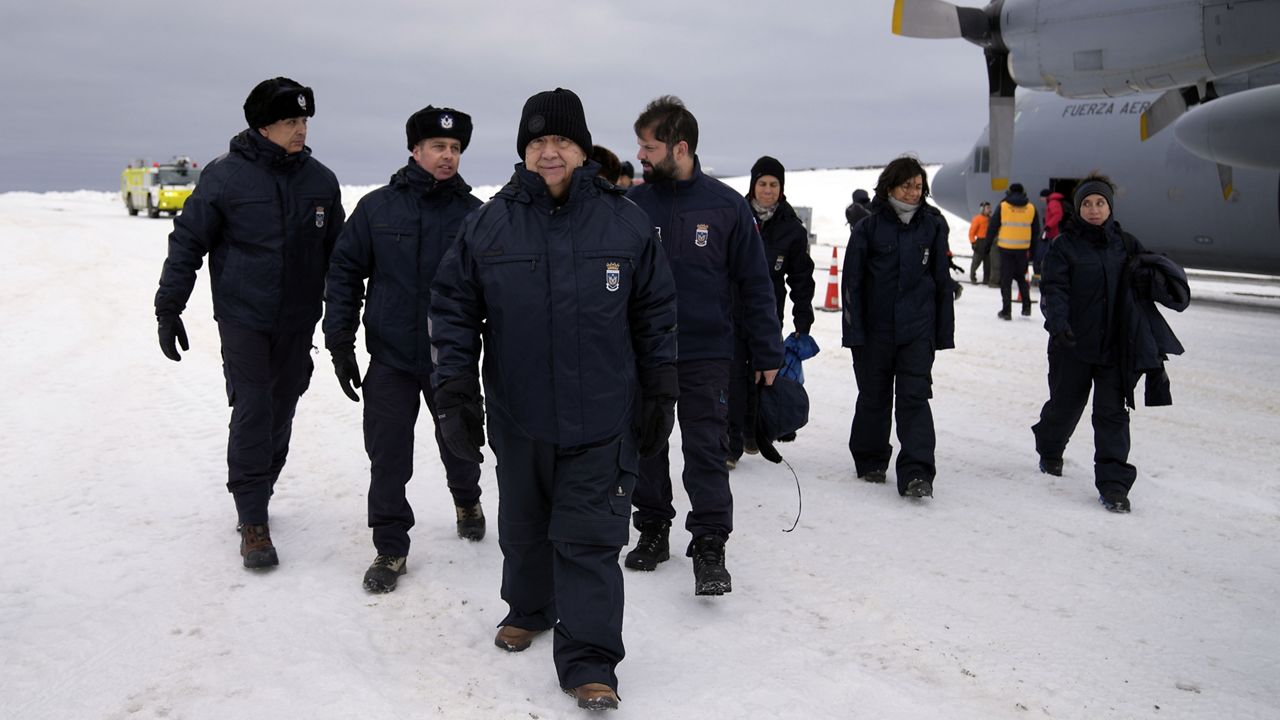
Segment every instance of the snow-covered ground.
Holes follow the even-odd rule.
[[[737,528],[727,550],[735,591],[722,598],[695,598],[689,561],[677,556],[651,575],[627,572],[626,659],[619,668],[623,718],[1280,718],[1280,448],[1277,287],[1264,281],[1197,277],[1192,293],[1222,299],[1242,287],[1271,307],[1200,303],[1170,321],[1189,351],[1169,364],[1175,406],[1133,413],[1134,513],[1109,515],[1094,500],[1088,418],[1067,451],[1064,478],[1038,474],[1030,427],[1045,396],[1045,335],[1038,318],[999,322],[997,290],[970,286],[957,304],[957,349],[939,354],[934,374],[939,473],[935,498],[921,503],[855,480],[846,443],[856,392],[836,313],[820,313],[813,331],[824,352],[805,366],[813,418],[794,444],[779,446],[799,476],[804,508],[796,531],[797,486],[787,469],[748,456],[733,474]],[[364,521],[368,465],[361,439],[361,407],[342,396],[323,353],[298,411],[291,456],[270,508],[282,565],[259,575],[240,567],[232,501],[225,489],[226,400],[205,272],[185,316],[192,347],[180,364],[167,361],[157,347],[152,301],[171,222],[128,217],[112,193],[0,194],[0,378],[7,380],[0,423],[0,718],[410,718],[558,718],[582,714],[556,687],[548,636],[517,656],[493,648],[494,625],[503,615],[492,456],[482,478],[492,534],[476,545],[455,538],[451,505],[424,413],[411,496],[419,517],[408,574],[393,595],[369,596],[359,582],[374,553]],[[794,204],[814,206],[820,303],[833,244],[844,245],[843,208],[853,187],[872,188],[876,171],[788,172],[787,194]],[[967,219],[951,218],[955,251],[966,252]]]

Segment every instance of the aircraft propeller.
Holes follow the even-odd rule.
[[[990,171],[992,189],[998,191],[1007,189],[1012,162],[1016,83],[1009,70],[1009,52],[1000,34],[1000,17],[1003,0],[995,0],[984,8],[962,7],[943,0],[895,0],[892,31],[899,36],[928,39],[947,39],[962,38],[984,48],[989,91],[989,141],[991,157]]]

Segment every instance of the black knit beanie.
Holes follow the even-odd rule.
[[[1080,209],[1085,198],[1095,194],[1103,196],[1106,200],[1111,213],[1114,213],[1114,191],[1111,185],[1103,180],[1091,179],[1081,183],[1074,191],[1073,206],[1077,216],[1081,218]]]
[[[245,118],[251,128],[262,128],[284,119],[299,117],[313,117],[315,113],[315,103],[312,89],[304,86],[291,79],[282,76],[260,82],[250,93],[243,106]]]
[[[437,108],[429,105],[410,116],[406,124],[407,148],[411,150],[423,140],[428,138],[439,137],[455,139],[460,141],[462,152],[466,151],[472,135],[473,125],[469,115],[451,108]]]
[[[557,88],[552,91],[541,92],[529,97],[523,108],[517,136],[517,155],[523,159],[528,145],[532,140],[549,135],[559,135],[573,140],[586,156],[590,154],[593,145],[581,101],[572,90]]]
[[[780,195],[783,193],[785,185],[785,170],[782,164],[775,158],[768,156],[761,156],[752,167],[751,171],[749,195],[753,198],[755,185],[759,178],[763,176],[772,176],[778,179]]]

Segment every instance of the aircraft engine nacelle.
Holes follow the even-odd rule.
[[[1000,6],[999,33],[1008,50],[1010,74],[1019,86],[1053,91],[1070,98],[1117,96],[1189,86],[1275,62],[1280,49],[1274,28],[1280,27],[1280,0],[1248,0],[1228,3],[1220,0],[1178,0],[1159,2],[1148,0],[1108,0],[1104,2],[1063,2],[1059,0],[1004,0]]]
[[[1280,169],[1280,96],[1280,84],[1235,93],[1209,102],[1183,115],[1173,126],[1174,135],[1178,142],[1193,154],[1224,166],[1264,169]]]

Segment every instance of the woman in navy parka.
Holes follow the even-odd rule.
[[[885,482],[892,447],[889,441],[891,414],[896,403],[897,434],[901,447],[895,464],[899,495],[918,498],[931,497],[936,473],[934,454],[936,438],[929,401],[932,395],[931,372],[935,351],[954,347],[954,287],[948,269],[948,227],[939,210],[925,202],[929,194],[926,171],[915,158],[901,157],[888,164],[878,179],[870,215],[853,229],[844,260],[842,283],[842,345],[851,349],[858,395],[849,444],[858,478],[871,482]]]

